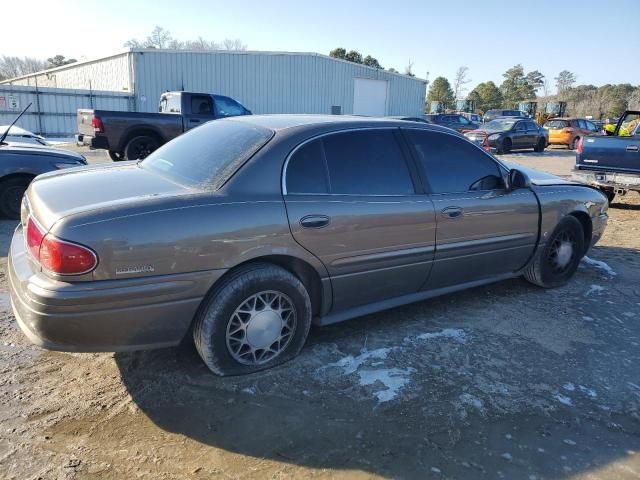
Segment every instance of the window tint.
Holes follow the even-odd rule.
[[[582,129],[586,129],[588,128],[586,123],[585,120],[580,119],[579,121],[578,119],[579,127]]]
[[[529,122],[525,122],[526,124],[527,129],[530,130],[537,131],[538,129],[538,125],[530,121]]]
[[[161,112],[166,113],[181,113],[181,96],[176,94],[169,94],[162,97],[160,107]]]
[[[372,130],[339,133],[323,137],[326,159],[329,172],[331,194],[407,195],[415,192],[408,168],[399,146],[391,130]]]
[[[525,122],[518,122],[515,129],[518,131],[523,131],[527,129]]]
[[[321,140],[315,140],[304,145],[297,150],[291,158],[287,167],[286,180],[287,193],[310,194],[325,193],[329,193],[326,167],[323,156]]]
[[[197,95],[193,95],[191,98],[191,114],[211,115],[213,114],[212,101],[211,96]]]
[[[496,162],[470,142],[451,135],[432,132],[419,132],[414,130],[408,131],[408,135],[415,150],[417,157],[422,165],[433,193],[450,193],[474,190],[487,190],[504,188],[504,182]]]
[[[216,96],[215,99],[217,116],[223,117],[245,115],[245,109],[238,103],[228,97],[224,97]]]
[[[570,125],[567,121],[563,120],[550,120],[552,121],[548,121],[545,123],[545,127],[547,127],[551,129],[561,129],[566,128]]]
[[[594,132],[598,130],[596,126],[593,122],[588,121],[584,122],[586,123],[587,129]]]

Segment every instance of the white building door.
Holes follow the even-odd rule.
[[[387,81],[381,80],[375,80],[359,78],[354,78],[354,94],[353,115],[380,116],[386,116],[387,112],[387,90],[388,88]]]

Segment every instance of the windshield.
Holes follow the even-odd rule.
[[[569,122],[564,120],[554,120],[546,122],[544,126],[551,129],[561,129],[569,127]]]
[[[216,190],[247,160],[260,148],[269,141],[273,134],[271,130],[246,123],[229,120],[215,120],[207,123],[176,138],[155,151],[141,162],[141,166],[169,178],[182,185]]]
[[[480,128],[484,130],[503,131],[508,130],[519,120],[501,119],[497,119],[489,122]]]

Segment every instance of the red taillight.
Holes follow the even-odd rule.
[[[61,240],[50,234],[45,234],[42,230],[32,218],[30,218],[27,227],[27,245],[30,253],[41,265],[45,269],[51,272],[62,275],[76,275],[86,273],[94,269],[97,265],[97,257],[91,250],[86,247],[73,243]]]
[[[579,140],[578,145],[576,151],[578,154],[582,154],[583,150],[583,145],[584,139],[582,136]]]
[[[94,116],[91,122],[93,129],[95,133],[103,133],[104,129],[102,121],[99,117]]]

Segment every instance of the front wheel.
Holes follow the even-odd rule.
[[[198,312],[194,328],[194,340],[197,351],[210,370],[220,376],[247,374],[269,368],[289,360],[299,353],[305,342],[310,328],[312,312],[309,296],[303,283],[291,273],[275,265],[260,263],[241,267],[233,272],[211,291]]]
[[[532,283],[545,288],[553,288],[565,285],[574,274],[585,251],[585,243],[584,232],[581,224],[574,216],[566,216],[558,224],[543,247],[539,249],[534,259],[524,272],[524,277]]]
[[[0,210],[3,215],[8,218],[14,220],[20,219],[21,204],[24,194],[30,183],[30,179],[24,178],[13,178],[0,183]]]
[[[131,160],[144,159],[161,145],[156,138],[149,136],[138,136],[129,141],[125,149],[126,160]]]

